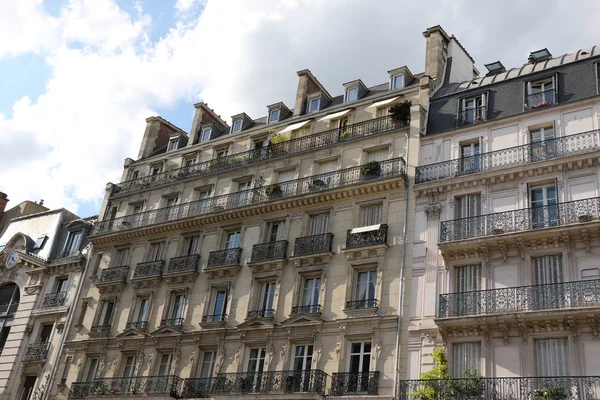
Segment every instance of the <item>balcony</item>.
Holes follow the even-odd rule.
[[[600,197],[579,200],[540,207],[522,209],[440,222],[440,243],[469,240],[485,237],[497,237],[501,235],[574,225],[576,229],[580,229],[582,225],[596,221],[600,219]]]
[[[466,110],[459,111],[457,121],[457,127],[471,125],[481,123],[487,121],[487,110],[486,106],[480,106],[478,107],[464,109]]]
[[[161,322],[161,326],[167,326],[181,329],[183,327],[184,323],[184,318],[170,318],[168,319],[162,319]]]
[[[117,267],[114,267],[103,269],[100,277],[95,283],[101,294],[118,291],[122,290],[126,284],[126,280],[129,270],[129,266],[121,266]]]
[[[254,310],[248,311],[247,319],[256,318],[266,318],[270,319],[274,318],[275,314],[275,310],[273,309],[261,309],[259,310]]]
[[[63,292],[53,293],[49,293],[45,295],[42,301],[41,306],[42,309],[55,308],[64,306],[67,296],[67,292]]]
[[[255,149],[203,162],[190,166],[163,172],[156,175],[148,176],[119,183],[114,189],[113,196],[119,196],[145,190],[183,180],[217,173],[228,170],[308,151],[327,146],[407,127],[405,124],[398,125],[390,116],[383,117],[349,125],[342,129],[338,128],[291,140],[269,145],[267,148]]]
[[[294,393],[312,394],[321,396],[316,398],[320,398],[325,395],[325,391],[327,376],[322,370],[304,370],[302,371],[268,371],[252,373],[251,372],[239,373],[221,373],[209,383],[201,380],[198,385],[195,379],[188,379],[190,389],[197,388],[202,392],[198,392],[192,393],[196,396],[206,393],[205,390],[209,388],[209,394],[214,396],[225,395],[261,394],[274,395],[288,395]],[[286,398],[284,397],[273,397],[276,398]]]
[[[573,309],[580,308],[600,307],[600,280],[586,280],[560,283],[514,287],[457,293],[441,294],[439,300],[438,318],[452,318],[474,316],[531,312],[543,310],[567,310],[572,313]]]
[[[251,260],[247,265],[255,272],[267,272],[279,270],[283,268],[287,261],[287,255],[288,241],[283,240],[274,242],[259,244],[254,245],[252,249]]]
[[[322,310],[322,306],[318,304],[314,305],[310,305],[294,306],[291,313],[292,315],[303,314],[313,314],[320,315]]]
[[[346,241],[346,245],[343,251],[348,261],[376,257],[382,257],[389,247],[387,243],[388,224],[378,224],[380,225],[375,225],[356,228],[351,229],[347,231]]]
[[[555,105],[557,102],[557,93],[553,88],[548,90],[542,91],[524,96],[524,111],[530,111],[535,110],[543,108],[547,106]]]
[[[417,167],[415,173],[415,183],[419,184],[458,177],[482,172],[495,171],[547,160],[594,151],[600,148],[597,130],[576,134],[543,141],[480,154],[474,156],[461,158]]]
[[[230,249],[220,250],[210,252],[208,262],[203,271],[209,275],[209,278],[215,278],[235,275],[239,270],[241,268],[240,263],[242,251],[242,248],[234,248]]]
[[[178,282],[176,283],[192,281],[197,276],[198,270],[198,266],[200,259],[200,254],[193,254],[193,255],[171,258],[169,261],[166,271],[164,273],[164,277],[171,283]]]
[[[183,379],[172,375],[167,376],[133,377],[98,378],[90,382],[74,382],[69,392],[68,399],[84,399],[90,397],[114,397],[149,396],[166,396],[174,398],[180,398],[183,385]]]
[[[587,400],[598,399],[600,395],[600,376],[564,376],[562,377],[508,377],[434,380],[408,380],[400,381],[399,400],[411,400],[425,397],[419,396],[420,393],[428,393],[426,398],[437,399],[454,399],[458,400],[479,399],[512,400],[556,399],[567,400]]]
[[[135,329],[141,331],[146,331],[148,327],[148,321],[130,321],[132,322],[127,322],[126,327],[126,329]]]
[[[137,264],[131,281],[135,288],[140,288],[156,286],[162,277],[165,261],[163,260],[157,260],[155,261],[151,261],[139,263]]]
[[[318,195],[322,192],[367,182],[396,178],[406,179],[406,164],[403,158],[397,158],[379,162],[379,168],[375,171],[368,173],[361,172],[362,166],[358,166],[323,174],[320,174],[267,186],[260,186],[255,188],[168,207],[156,209],[136,214],[103,221],[96,224],[92,233],[95,236],[103,235],[120,231],[205,215],[250,206],[256,206],[272,201],[308,195]],[[396,182],[388,188],[404,187],[403,183]]]
[[[201,327],[206,329],[224,327],[226,323],[227,318],[227,314],[214,314],[212,315],[204,315],[200,323]]]
[[[46,342],[42,343],[35,343],[29,344],[26,348],[26,350],[22,360],[22,362],[27,363],[41,363],[45,362],[49,348],[49,343]]]
[[[294,256],[291,258],[297,267],[311,265],[323,265],[328,263],[333,256],[332,247],[334,234],[330,233],[326,233],[322,234],[296,238],[295,243]]]
[[[332,384],[330,392],[330,396],[341,396],[364,395],[378,395],[379,370],[372,372],[358,372],[336,373],[332,373]]]
[[[90,328],[89,332],[89,336],[92,337],[108,337],[109,334],[111,329],[111,325],[94,325]]]

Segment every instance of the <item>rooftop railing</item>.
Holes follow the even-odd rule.
[[[379,168],[374,171],[364,171],[362,166],[357,166],[328,173],[315,175],[307,177],[275,184],[256,187],[251,189],[163,208],[156,209],[100,222],[95,225],[92,235],[98,235],[177,220],[263,203],[270,201],[309,194],[348,186],[367,181],[397,177],[406,177],[406,163],[402,157],[379,162]]]

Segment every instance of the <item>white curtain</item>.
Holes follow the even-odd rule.
[[[382,216],[383,204],[376,204],[365,207],[362,207],[361,211],[362,213],[362,226],[369,226],[379,224],[382,222]]]
[[[472,369],[479,371],[481,368],[481,342],[467,342],[465,343],[455,343],[453,346],[453,375],[457,378],[464,377],[465,370]]]
[[[549,256],[539,257],[534,259],[535,269],[535,284],[550,284],[563,282],[562,261],[562,255]]]
[[[279,172],[278,181],[279,183],[294,180],[295,178],[296,173],[295,169],[291,169],[293,170],[290,170]]]
[[[315,215],[311,217],[311,231],[310,235],[317,235],[327,233],[328,229],[329,221],[329,214],[327,213]]]
[[[381,162],[387,160],[389,152],[388,149],[384,149],[380,150],[367,152],[367,160],[368,162],[373,161]]]
[[[367,271],[359,273],[357,281],[357,300],[360,301],[367,300],[371,300],[375,298],[376,271]]]
[[[547,377],[550,376],[569,376],[568,342],[567,339],[546,339],[546,340],[537,340],[537,359],[538,375]]]
[[[457,267],[455,270],[456,274],[456,292],[469,292],[474,291],[481,290],[481,265],[474,265],[470,266]]]

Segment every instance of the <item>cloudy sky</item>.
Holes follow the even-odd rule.
[[[293,107],[298,70],[309,68],[333,95],[342,93],[342,83],[360,78],[369,86],[386,81],[386,71],[406,64],[414,73],[423,71],[425,28],[438,24],[461,41],[476,61],[480,71],[485,71],[483,64],[500,59],[508,68],[522,65],[530,52],[547,46],[554,56],[595,45],[600,8],[594,0],[562,1],[538,0],[519,1],[418,0],[25,0],[1,0],[0,5],[0,191],[8,193],[12,206],[25,199],[44,200],[48,207],[66,207],[86,217],[98,212],[106,183],[119,181],[124,158],[136,157],[147,116],[160,115],[189,133],[195,102],[205,101],[226,119],[242,110],[256,118],[266,114],[266,105],[281,101]]]

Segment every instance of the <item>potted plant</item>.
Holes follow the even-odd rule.
[[[546,101],[542,101],[542,102],[536,104],[531,108],[535,109],[545,107],[550,105],[550,103]]]
[[[150,181],[144,178],[145,179],[142,179],[139,183],[139,187],[141,188],[145,188],[149,186],[150,185]]]
[[[275,184],[277,185],[272,185],[267,187],[265,190],[265,194],[270,198],[277,198],[282,196],[283,194],[282,190],[280,186],[281,185]]]
[[[392,120],[394,121],[396,127],[403,125],[407,125],[410,121],[411,118],[410,113],[410,108],[412,105],[412,101],[408,100],[392,105],[388,110]]]
[[[485,122],[485,119],[480,115],[481,116],[477,116],[474,121],[476,124],[479,123]]]
[[[381,173],[381,166],[379,162],[375,161],[371,161],[361,166],[360,170],[362,175],[365,179],[373,179],[379,177]]]
[[[341,134],[341,138],[343,139],[347,139],[350,135],[350,133],[346,130],[344,130]]]
[[[571,398],[569,391],[564,387],[563,387],[558,384],[553,384],[540,389],[536,389],[534,392],[534,396],[542,399],[555,400],[562,400]]]

